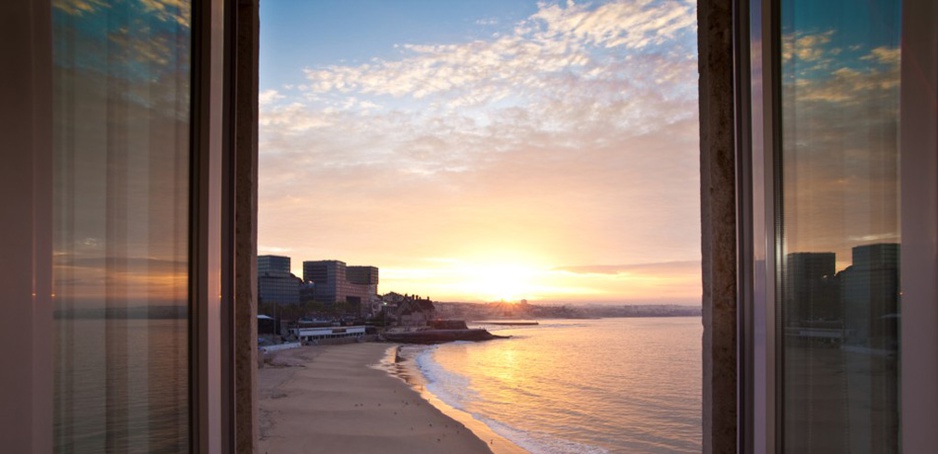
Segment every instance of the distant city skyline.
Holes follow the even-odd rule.
[[[291,255],[295,266],[305,260],[334,259],[380,267],[382,291],[417,293],[441,301],[515,301],[700,303],[696,16],[694,1],[620,2],[334,2],[273,1],[261,3],[259,254]]]

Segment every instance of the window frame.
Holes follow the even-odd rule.
[[[4,251],[0,259],[0,291],[4,298],[4,317],[0,317],[0,343],[6,347],[4,360],[13,365],[0,374],[0,446],[13,452],[51,452],[53,427],[53,342],[52,279],[50,271],[52,266],[52,68],[51,1],[19,0],[0,3],[0,27],[5,35],[0,41],[0,60],[5,68],[17,68],[17,71],[3,71],[0,91],[4,104],[0,111],[0,121],[6,149],[19,152],[4,154],[4,165],[0,166],[0,190],[7,195],[0,209],[0,247]]]
[[[230,36],[232,15],[225,0],[192,0],[192,68],[190,160],[189,331],[190,453],[232,453],[234,444],[233,387],[233,339],[232,268],[230,261],[233,254],[232,230],[225,224],[229,217],[233,183],[226,173],[233,158],[229,136],[232,130],[228,111],[233,99],[229,89],[231,65],[229,53],[233,45]]]
[[[740,332],[738,453],[773,453],[779,450],[781,388],[776,385],[780,342],[776,342],[779,251],[776,241],[778,194],[775,169],[779,168],[780,126],[780,92],[778,58],[780,50],[779,0],[740,0],[735,3],[734,32],[739,44],[734,50],[736,115],[736,152],[739,175],[737,193],[739,270],[737,307]],[[938,433],[932,425],[938,415],[938,337],[938,131],[938,99],[935,94],[938,80],[938,7],[927,0],[904,0],[902,6],[902,29],[900,153],[901,296],[900,445],[908,448],[938,445]],[[762,35],[751,34],[750,24],[759,21]],[[749,45],[762,55],[750,56]]]
[[[934,26],[938,21],[938,5],[928,0],[903,0],[902,22],[900,116],[900,172],[901,177],[900,223],[901,227],[900,266],[900,339],[901,350],[900,367],[901,445],[910,451],[919,447],[938,446],[938,433],[933,426],[938,417],[938,346],[938,107],[938,29]]]
[[[190,391],[189,420],[191,453],[252,452],[252,443],[235,444],[236,428],[246,427],[256,435],[256,417],[251,407],[235,410],[236,375],[235,364],[235,338],[250,346],[253,321],[236,332],[235,317],[249,318],[255,301],[252,284],[237,293],[241,304],[235,305],[235,269],[242,270],[254,253],[251,240],[235,247],[235,234],[251,236],[257,211],[247,210],[235,225],[235,203],[255,194],[254,179],[235,177],[234,170],[256,171],[256,144],[251,148],[251,136],[237,140],[232,106],[237,103],[243,122],[256,123],[256,97],[231,89],[236,75],[249,76],[257,58],[236,68],[233,53],[240,50],[238,46],[256,44],[256,37],[238,35],[238,9],[246,12],[247,20],[256,19],[257,1],[192,0],[192,58],[190,213],[189,317]],[[5,317],[0,317],[0,343],[9,347],[4,359],[13,365],[0,374],[0,445],[12,452],[53,452],[53,387],[54,373],[52,269],[52,3],[48,0],[10,0],[0,3],[0,23],[4,34],[0,44],[0,62],[18,71],[3,71],[0,91],[5,101],[0,117],[7,147],[21,152],[4,155],[4,165],[0,167],[0,187],[5,195],[0,213],[0,246],[5,251],[0,262],[0,293],[4,298]],[[256,363],[241,361],[237,373],[256,368]],[[248,349],[246,358],[256,358],[256,352]],[[248,375],[248,387],[256,386]]]

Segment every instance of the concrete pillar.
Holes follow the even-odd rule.
[[[736,174],[734,138],[733,37],[732,0],[713,0],[698,3],[699,88],[703,297],[703,445],[705,453],[731,453],[737,451],[737,369],[736,266]]]
[[[235,287],[234,329],[235,407],[235,437],[236,453],[255,453],[258,448],[258,397],[257,370],[258,366],[257,333],[257,286],[256,263],[257,234],[258,132],[258,57],[259,31],[258,0],[238,0],[235,12],[235,61],[233,82],[235,93],[234,105],[235,199],[234,267]]]

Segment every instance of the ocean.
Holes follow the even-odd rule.
[[[172,454],[186,451],[188,447],[188,385],[187,320],[181,319],[58,319],[55,337],[54,452],[81,453],[123,453]]]
[[[675,318],[621,318],[590,320],[542,320],[538,326],[509,327],[483,324],[489,331],[512,338],[479,343],[459,342],[434,346],[409,346],[404,349],[424,377],[425,389],[447,404],[469,414],[515,444],[535,454],[572,453],[668,453],[701,452],[701,319],[697,317]],[[127,452],[168,453],[183,452],[188,443],[187,411],[186,320],[58,320],[55,432],[55,450],[65,452]]]
[[[426,382],[425,389],[450,406],[470,414],[510,441],[535,454],[573,453],[694,453],[701,451],[701,346],[702,326],[700,317],[676,317],[672,318],[618,318],[591,320],[546,320],[535,326],[507,326],[482,325],[494,333],[512,338],[479,343],[461,342],[411,349],[416,365]]]

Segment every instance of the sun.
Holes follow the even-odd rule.
[[[461,289],[465,294],[488,301],[515,301],[532,297],[537,285],[538,270],[532,267],[514,264],[476,264],[462,268],[462,282]]]

